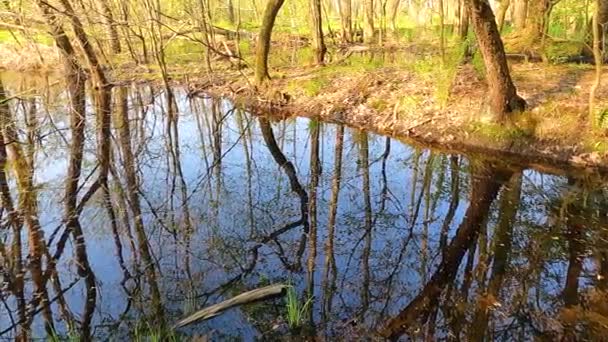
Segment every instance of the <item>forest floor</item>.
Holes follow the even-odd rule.
[[[594,67],[589,65],[567,64],[554,65],[541,63],[511,63],[512,76],[520,94],[529,103],[528,111],[512,116],[506,125],[493,124],[487,116],[486,100],[488,91],[479,62],[442,67],[436,57],[425,58],[393,54],[389,62],[385,54],[382,63],[375,64],[373,57],[350,57],[356,60],[322,67],[285,67],[274,71],[275,78],[263,89],[256,89],[241,77],[198,78],[188,80],[192,90],[230,97],[256,112],[304,116],[370,130],[450,152],[481,154],[520,165],[530,165],[549,171],[565,167],[592,168],[608,171],[608,129],[591,129],[588,106],[590,89],[594,79]],[[608,85],[598,90],[596,104],[600,116],[605,116],[608,109]]]

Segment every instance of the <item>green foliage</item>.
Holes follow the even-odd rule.
[[[132,341],[139,342],[176,342],[180,341],[178,335],[172,330],[167,328],[157,327],[152,327],[149,323],[145,323],[139,322],[131,333]]]
[[[47,337],[47,341],[50,342],[63,342],[61,341],[73,342],[80,341],[80,337],[75,331],[75,330],[70,328],[66,336],[63,336],[59,334],[56,330],[51,331],[51,332]]]
[[[608,108],[605,108],[601,110],[600,109],[597,120],[598,126],[598,127],[603,128],[607,128],[608,126]]]
[[[470,131],[481,136],[485,137],[497,142],[505,141],[520,140],[530,138],[531,132],[525,129],[515,126],[506,126],[498,123],[488,122],[478,122],[471,123],[469,127]]]
[[[286,304],[287,314],[286,318],[289,326],[292,329],[296,329],[301,327],[304,323],[304,319],[309,311],[312,304],[312,297],[308,298],[303,304],[298,297],[296,290],[292,285],[287,289],[286,298]]]
[[[290,93],[296,93],[301,92],[308,96],[315,96],[319,94],[330,82],[330,80],[326,76],[322,75],[318,75],[312,78],[304,80],[298,79],[289,81],[287,88]]]
[[[549,61],[554,62],[562,62],[566,59],[571,56],[579,56],[584,47],[584,43],[577,41],[555,41],[549,40],[546,45],[544,51],[545,55]]]
[[[471,61],[471,63],[478,76],[485,79],[486,71],[484,62],[480,52],[476,51],[473,55],[473,57]]]
[[[25,42],[29,40],[35,43],[46,45],[50,46],[54,44],[53,38],[49,35],[45,33],[38,33],[27,36],[20,32],[14,31],[4,30],[0,29],[0,43],[9,44],[16,44]]]

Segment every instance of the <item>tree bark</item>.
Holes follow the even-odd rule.
[[[600,49],[603,55],[607,54],[606,53],[606,37],[608,34],[608,0],[599,0],[597,6],[598,22],[600,34]]]
[[[364,3],[364,43],[374,43],[374,31],[375,33],[374,24],[374,0],[365,0]]]
[[[498,14],[497,19],[497,23],[499,31],[502,32],[503,28],[504,28],[504,24],[507,12],[511,2],[511,0],[501,0],[499,4]]]
[[[352,5],[351,0],[340,0],[340,12],[342,32],[342,38],[343,42],[347,43],[351,43],[353,41],[352,16]]]
[[[277,14],[284,2],[284,0],[269,0],[266,6],[258,40],[256,50],[256,59],[255,82],[258,86],[266,80],[270,78],[268,71],[268,56],[270,49],[272,31]]]
[[[526,24],[526,20],[528,9],[528,0],[516,0],[514,8],[514,12],[513,19],[516,30],[522,30],[525,28]]]
[[[552,7],[551,0],[535,0],[528,3],[528,12],[527,21],[525,27],[525,37],[526,41],[531,42],[539,41],[545,35],[547,28],[547,21]]]
[[[110,6],[106,0],[100,0],[99,2],[102,8],[104,18],[104,22],[107,29],[112,51],[112,53],[116,54],[121,52],[121,48],[120,39],[116,27],[112,11]]]
[[[470,21],[470,12],[467,5],[463,3],[463,5],[460,12],[458,30],[458,34],[461,40],[462,41],[466,40],[468,36],[469,27]],[[466,1],[468,0],[462,0],[464,1],[462,2]]]
[[[506,119],[507,114],[524,110],[526,106],[525,100],[518,96],[514,85],[510,75],[503,44],[495,20],[494,15],[487,1],[483,0],[467,0],[467,5],[471,14],[472,22],[486,70],[489,89],[489,93],[490,109],[496,120],[500,122]]]
[[[391,29],[396,35],[397,31],[396,20],[398,14],[401,1],[399,0],[393,0],[391,6],[391,19],[390,17],[391,23]]]
[[[321,0],[310,0],[311,12],[312,28],[313,48],[315,55],[315,61],[318,66],[324,64],[324,57],[327,50],[324,41],[322,25]]]

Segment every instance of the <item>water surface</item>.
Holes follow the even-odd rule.
[[[345,127],[302,118],[276,120],[237,109],[227,100],[188,96],[184,88],[165,89],[147,84],[112,89],[111,130],[100,133],[92,94],[88,93],[81,173],[76,200],[82,210],[73,218],[66,215],[69,161],[74,155],[74,127],[70,127],[68,93],[62,83],[51,79],[3,75],[10,112],[3,111],[4,135],[8,155],[2,187],[0,278],[0,337],[7,339],[86,334],[102,341],[155,335],[161,326],[169,327],[182,316],[250,289],[276,283],[293,284],[302,304],[312,298],[298,330],[288,328],[285,299],[275,299],[233,309],[213,319],[174,331],[178,337],[208,336],[213,340],[281,340],[289,336],[314,336],[322,340],[350,340],[391,338],[445,340],[593,339],[604,335],[607,326],[608,248],[606,185],[599,176],[584,173],[554,175],[413,147],[393,139]],[[95,187],[103,168],[100,147],[104,144],[110,147],[107,186]],[[81,235],[73,228],[74,218],[80,224]]]

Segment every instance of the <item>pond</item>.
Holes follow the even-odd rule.
[[[0,229],[0,339],[69,338],[80,335],[97,340],[154,339],[266,340],[303,339],[333,340],[396,339],[463,340],[592,339],[605,335],[608,319],[608,217],[607,188],[601,176],[589,172],[548,174],[492,161],[411,146],[398,140],[334,124],[296,117],[283,119],[252,114],[223,99],[189,95],[184,87],[165,88],[147,84],[112,88],[110,127],[102,130],[89,92],[82,139],[70,124],[68,87],[52,79],[3,75],[9,105],[1,108],[4,139],[2,153]],[[233,308],[214,318],[177,329],[170,329],[177,320],[199,309],[269,284],[290,284],[290,298],[275,298]],[[82,161],[78,182],[74,182],[74,160]]]

